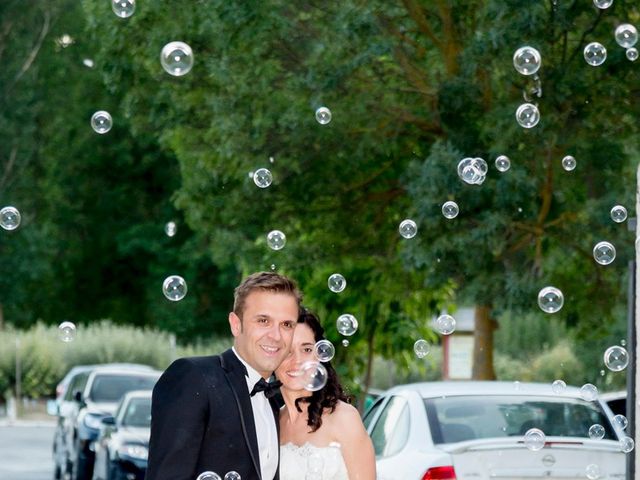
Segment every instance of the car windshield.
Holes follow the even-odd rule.
[[[592,425],[599,424],[604,426],[604,439],[616,439],[613,429],[606,415],[597,402],[587,402],[582,399],[527,396],[486,395],[488,396],[465,396],[443,397],[425,399],[425,405],[433,438],[435,444],[450,443],[468,440],[499,437],[522,436],[531,428],[538,428],[548,436],[579,437],[589,437],[589,430]]]
[[[151,420],[151,398],[133,398],[129,401],[122,423],[124,426],[139,427],[144,427],[149,428]]]
[[[88,398],[95,402],[117,402],[127,392],[135,390],[148,390],[152,389],[157,380],[156,376],[123,374],[122,375],[112,374],[96,375]]]

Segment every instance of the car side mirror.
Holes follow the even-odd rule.
[[[47,414],[51,416],[55,416],[59,415],[59,406],[57,401],[55,400],[47,400],[46,406],[46,410]]]
[[[115,418],[112,416],[106,416],[101,419],[102,424],[110,426],[112,426],[116,424]]]

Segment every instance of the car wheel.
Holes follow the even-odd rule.
[[[82,450],[78,444],[76,446],[76,452],[75,461],[71,463],[71,480],[89,480],[87,476],[88,466],[88,460],[86,454]]]
[[[60,466],[56,463],[54,470],[54,480],[61,480],[62,474],[62,470]]]
[[[108,460],[107,458],[108,466],[107,475],[107,479],[105,480],[121,480],[125,478],[120,469],[118,464],[116,462]]]

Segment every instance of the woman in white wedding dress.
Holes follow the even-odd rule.
[[[285,404],[280,413],[280,480],[375,480],[375,457],[372,443],[363,425],[358,411],[348,403],[349,399],[340,385],[335,371],[329,362],[323,362],[328,374],[327,384],[319,391],[311,392],[304,389],[301,380],[301,365],[308,361],[317,361],[314,355],[314,347],[317,341],[324,339],[324,331],[317,317],[305,309],[300,316],[295,330],[290,354],[276,371],[277,378],[282,382],[281,391]]]

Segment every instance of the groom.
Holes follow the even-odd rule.
[[[160,378],[153,391],[151,432],[146,480],[195,480],[203,471],[213,471],[223,478],[228,471],[237,471],[243,480],[278,480],[279,456],[277,406],[272,397],[276,387],[265,382],[289,353],[301,303],[301,294],[293,280],[273,272],[261,272],[250,275],[235,290],[233,311],[229,315],[230,328],[234,338],[234,347],[217,356],[182,358],[173,362]]]

